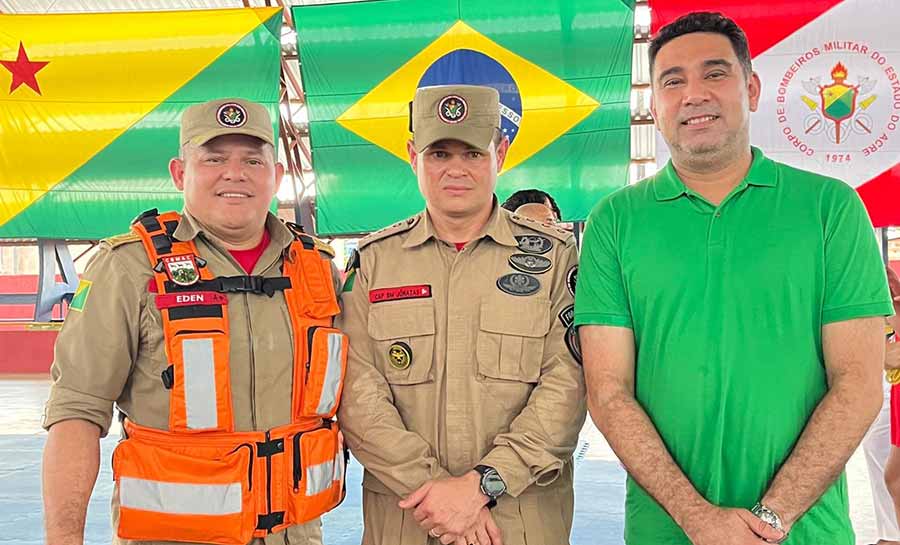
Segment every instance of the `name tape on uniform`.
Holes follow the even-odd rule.
[[[431,285],[412,285],[410,286],[405,286],[374,289],[369,291],[369,297],[370,303],[377,303],[396,300],[400,300],[426,298],[432,297]]]
[[[199,305],[222,305],[227,304],[227,296],[222,293],[205,291],[203,292],[173,293],[156,296],[156,307],[160,310],[173,307]]]

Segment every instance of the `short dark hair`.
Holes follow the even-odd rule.
[[[523,189],[515,192],[511,195],[502,203],[501,207],[510,211],[514,212],[522,205],[534,203],[541,204],[550,203],[550,207],[558,220],[562,220],[561,212],[556,202],[550,194],[538,189]]]
[[[691,12],[679,18],[673,22],[661,28],[651,41],[649,49],[650,69],[652,73],[656,57],[659,51],[665,44],[678,37],[688,34],[698,32],[718,33],[728,38],[746,76],[752,74],[752,66],[747,37],[741,28],[731,19],[717,12]]]

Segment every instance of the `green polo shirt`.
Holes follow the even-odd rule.
[[[773,162],[754,147],[752,165],[745,179],[716,207],[682,184],[671,163],[655,176],[603,198],[591,213],[584,236],[575,306],[575,323],[628,327],[633,330],[636,344],[636,396],[676,461],[698,491],[714,505],[750,508],[762,497],[827,390],[821,333],[824,323],[892,314],[892,305],[875,236],[865,210],[854,190],[842,182]],[[846,480],[843,474],[795,525],[786,544],[854,545],[854,535],[850,524]],[[628,545],[691,545],[672,519],[631,477],[627,484],[625,536]]]

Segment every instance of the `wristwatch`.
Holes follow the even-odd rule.
[[[751,510],[751,513],[773,528],[782,532],[783,536],[780,540],[776,541],[766,540],[772,543],[782,543],[787,537],[787,533],[784,528],[784,525],[780,517],[777,513],[761,503],[758,502]]]
[[[497,499],[506,492],[507,486],[496,469],[492,467],[484,465],[474,466],[474,470],[479,473],[481,477],[480,482],[480,490],[489,500],[486,506],[491,510],[497,503]]]

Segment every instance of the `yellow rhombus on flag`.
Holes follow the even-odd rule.
[[[337,118],[337,122],[343,127],[386,150],[404,161],[408,160],[407,148],[409,103],[413,98],[417,84],[425,72],[436,61],[454,50],[467,49],[482,53],[502,64],[515,81],[521,93],[523,114],[517,137],[510,149],[503,167],[504,172],[523,162],[578,124],[600,106],[599,102],[543,69],[487,38],[462,21],[458,21],[446,32],[384,80]]]

